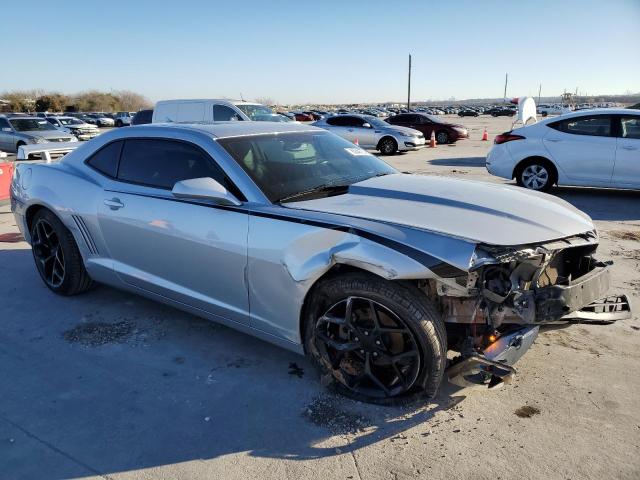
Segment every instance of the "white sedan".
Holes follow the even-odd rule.
[[[554,185],[564,185],[640,189],[640,110],[628,109],[601,109],[574,112],[509,131],[497,136],[493,146],[486,159],[486,167],[490,174],[509,179],[516,179],[518,185],[535,190],[546,191]]]

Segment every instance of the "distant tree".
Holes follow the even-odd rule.
[[[150,107],[152,104],[149,99],[140,94],[127,90],[122,90],[114,93],[114,94],[118,100],[119,110],[122,111],[137,111],[141,109]]]
[[[36,99],[35,104],[35,110],[40,111],[61,112],[65,110],[65,108],[69,102],[69,100],[67,96],[57,93],[43,95]]]
[[[269,106],[277,104],[276,103],[276,101],[271,98],[267,97],[260,97],[255,99],[255,102],[258,103]]]

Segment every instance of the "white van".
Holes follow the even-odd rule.
[[[264,105],[241,101],[232,101],[217,99],[201,99],[183,100],[166,100],[157,102],[153,112],[152,123],[208,123],[220,121],[238,121],[267,120],[269,115],[274,115],[272,111]]]
[[[235,120],[248,121],[251,119],[246,115],[232,103],[226,100],[212,99],[192,99],[183,100],[166,100],[157,102],[154,108],[152,119],[152,123],[210,123],[216,121],[231,121]]]

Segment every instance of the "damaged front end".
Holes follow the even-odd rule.
[[[460,352],[460,356],[452,360],[447,371],[448,380],[463,387],[473,384],[497,386],[509,380],[515,372],[513,365],[527,350],[536,338],[540,325],[552,323],[577,321],[599,323],[608,323],[631,317],[627,296],[606,296],[610,286],[610,263],[604,263],[593,258],[599,241],[595,231],[543,244],[514,247],[478,246],[471,261],[469,275],[449,281],[438,281],[434,292],[439,298],[450,339],[450,346]]]

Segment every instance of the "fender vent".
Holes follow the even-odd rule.
[[[82,217],[77,215],[72,215],[73,218],[82,236],[89,251],[93,255],[97,255],[98,251],[94,241]]]

